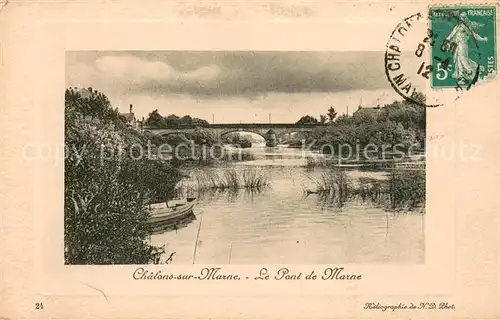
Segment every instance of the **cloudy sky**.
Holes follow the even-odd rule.
[[[239,52],[131,51],[80,51],[66,53],[66,86],[92,87],[106,94],[114,106],[119,108],[121,112],[128,112],[128,105],[133,104],[137,118],[146,117],[153,109],[158,109],[161,115],[174,114],[181,116],[187,114],[212,122],[212,114],[216,123],[258,122],[269,122],[269,112],[273,122],[295,122],[303,115],[307,114],[317,117],[333,105],[339,114],[355,111],[360,102],[365,106],[401,100],[391,88],[384,74],[383,52],[259,52],[243,51]]]

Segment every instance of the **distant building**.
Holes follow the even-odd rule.
[[[124,120],[127,127],[138,130],[142,130],[142,121],[137,120],[133,111],[133,106],[134,105],[130,104],[129,109],[129,113],[122,113],[120,114]]]
[[[360,105],[359,105],[357,110],[353,113],[353,116],[356,116],[369,115],[373,117],[376,117],[381,111],[382,109],[379,104],[375,107],[363,107]]]
[[[129,106],[129,113],[120,113],[120,115],[124,121],[127,127],[137,130],[141,130],[141,132],[143,128],[144,118],[141,120],[136,119],[135,115],[133,111],[133,106],[131,103]],[[90,87],[88,88],[82,88],[78,90],[75,86],[73,90],[77,90],[77,92],[80,96],[81,98],[85,99],[90,97],[97,92]]]

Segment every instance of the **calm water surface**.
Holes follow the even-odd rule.
[[[320,201],[315,193],[305,197],[304,188],[314,189],[313,179],[318,178],[325,169],[317,168],[313,170],[303,167],[302,151],[288,148],[267,149],[262,146],[250,148],[258,160],[233,164],[229,166],[241,170],[250,167],[264,171],[272,185],[262,192],[251,192],[243,190],[236,192],[213,192],[200,195],[194,210],[197,219],[183,228],[151,236],[151,242],[155,245],[166,245],[167,253],[176,252],[173,264],[191,264],[197,235],[199,230],[198,244],[194,263],[205,264],[281,264],[384,263],[424,263],[424,213],[394,214],[366,203],[348,203],[343,209]],[[384,179],[385,172],[366,172],[356,168],[350,168],[348,174],[354,177],[367,176]],[[207,170],[224,170],[224,168],[207,168]]]

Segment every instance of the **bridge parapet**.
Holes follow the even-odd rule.
[[[264,123],[241,123],[237,124],[223,124],[193,125],[189,125],[169,126],[164,128],[160,128],[144,127],[145,130],[162,130],[166,129],[169,130],[173,130],[194,129],[198,127],[200,128],[215,129],[222,129],[239,128],[243,129],[248,128],[266,128],[270,129],[281,128],[313,128],[327,126],[323,124],[305,124],[283,123],[274,123],[270,124]]]
[[[312,132],[315,128],[325,126],[320,124],[302,124],[280,123],[265,124],[263,123],[242,123],[240,124],[214,124],[199,126],[188,125],[163,128],[154,128],[144,127],[144,130],[159,135],[164,136],[174,134],[187,134],[195,132],[196,128],[203,128],[211,131],[218,136],[221,137],[227,134],[235,132],[248,132],[260,135],[267,141],[273,136],[273,139],[278,139],[284,135],[296,132]]]

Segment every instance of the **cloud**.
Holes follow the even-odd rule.
[[[171,68],[168,64],[156,61],[146,61],[134,56],[105,56],[96,60],[95,64],[98,71],[109,78],[124,79],[124,78],[139,82],[143,82],[152,80],[165,81],[172,81],[177,76],[177,72]]]
[[[177,82],[186,84],[191,83],[207,82],[215,79],[218,75],[219,71],[218,67],[214,65],[206,66],[187,72],[180,72],[171,67],[168,63],[159,61],[150,61],[133,56],[105,56],[99,58],[94,62],[98,73],[102,74],[103,77],[114,80],[112,82],[122,82],[130,87],[125,89],[131,89],[138,86],[158,84],[166,84],[173,86]]]
[[[180,76],[183,80],[190,81],[210,81],[216,79],[220,72],[220,69],[215,65],[211,65],[209,66],[203,67]]]
[[[156,96],[185,95],[201,99],[218,99],[230,97],[247,98],[253,99],[275,93],[332,93],[356,90],[374,90],[388,88],[383,68],[383,52],[253,52],[249,51],[233,52],[191,52],[187,51],[153,52],[123,51],[125,52],[72,52],[67,55],[67,77],[68,85],[91,86],[101,85],[105,88],[111,88],[118,93],[126,93]]]

